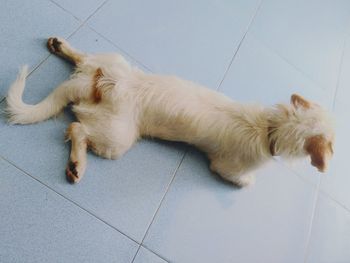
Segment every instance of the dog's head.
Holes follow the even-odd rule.
[[[293,157],[305,155],[309,155],[311,160],[311,164],[316,167],[319,171],[324,172],[327,168],[328,161],[332,157],[333,153],[334,134],[332,121],[327,112],[318,105],[309,101],[297,94],[292,94],[290,104],[280,104],[275,107],[270,114],[269,119],[269,140],[271,152],[275,155]]]

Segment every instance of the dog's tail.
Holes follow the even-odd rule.
[[[50,95],[36,105],[30,105],[23,102],[22,97],[25,85],[25,81],[28,74],[28,66],[23,66],[18,75],[17,78],[10,88],[6,99],[7,101],[7,107],[6,111],[9,117],[9,122],[13,124],[27,124],[39,122],[47,119],[59,113],[68,102],[62,93],[64,87],[55,89]]]

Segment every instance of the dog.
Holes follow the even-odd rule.
[[[141,137],[155,137],[165,140],[186,142],[197,147],[208,155],[211,170],[235,185],[241,187],[254,183],[254,170],[274,156],[291,157],[309,156],[312,164],[321,172],[325,172],[329,160],[333,154],[334,132],[332,126],[332,120],[327,112],[318,105],[296,94],[292,94],[290,103],[266,107],[255,105],[246,105],[233,101],[224,95],[191,82],[172,76],[164,76],[153,74],[147,74],[137,68],[132,66],[119,54],[86,54],[71,47],[66,40],[56,37],[48,38],[47,44],[49,51],[73,63],[76,68],[70,79],[64,82],[43,100],[35,105],[27,105],[22,99],[28,67],[23,67],[14,83],[10,87],[7,98],[7,109],[10,124],[29,124],[43,121],[61,112],[70,103],[78,121],[71,123],[66,132],[66,139],[71,142],[71,150],[66,172],[67,179],[73,183],[79,182],[85,173],[86,168],[87,150],[90,149],[99,156],[110,159],[118,159]]]

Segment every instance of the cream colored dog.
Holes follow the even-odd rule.
[[[274,107],[265,108],[257,105],[244,105],[233,101],[224,95],[176,77],[147,74],[131,66],[119,54],[90,55],[73,49],[63,38],[49,38],[48,47],[51,52],[71,61],[76,65],[76,70],[72,77],[56,88],[47,98],[35,105],[26,104],[21,101],[28,69],[24,67],[8,92],[7,100],[10,123],[25,124],[43,121],[59,113],[68,103],[74,103],[73,110],[79,121],[71,123],[67,130],[66,136],[72,143],[70,158],[66,171],[67,177],[71,182],[78,182],[82,177],[86,168],[86,154],[88,148],[103,157],[114,159],[121,157],[142,136],[156,137],[167,140],[187,142],[206,152],[211,163],[209,168],[237,186],[249,185],[254,179],[251,172],[274,155],[293,157],[310,155],[312,166],[317,167],[319,171],[324,171],[333,152],[332,147],[334,135],[328,116],[319,106],[306,100],[298,95],[292,95],[290,104],[280,104]]]

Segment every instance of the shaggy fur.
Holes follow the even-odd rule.
[[[142,135],[174,141],[182,141],[196,146],[207,154],[210,161],[210,169],[229,181],[239,186],[249,185],[254,179],[251,172],[274,155],[289,157],[310,156],[312,164],[320,171],[324,171],[333,152],[332,147],[334,135],[327,113],[317,105],[297,95],[292,95],[290,103],[267,108],[256,105],[244,105],[233,101],[224,95],[176,77],[147,74],[131,66],[119,54],[90,55],[73,49],[63,38],[49,38],[48,47],[50,51],[76,64],[76,71],[70,78],[55,89],[47,98],[35,105],[25,104],[22,100],[27,68],[23,68],[18,77],[9,90],[7,98],[9,122],[16,124],[27,124],[43,121],[59,113],[68,103],[73,103],[73,110],[79,122],[74,122],[68,127],[66,135],[72,144],[70,158],[66,170],[67,178],[72,182],[78,182],[83,176],[86,166],[86,150],[90,149],[102,157],[113,159],[120,158]]]

